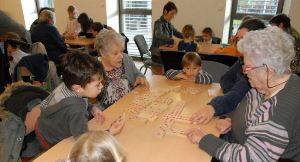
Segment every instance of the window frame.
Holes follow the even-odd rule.
[[[124,31],[123,24],[124,26],[123,17],[121,17],[125,14],[139,15],[143,15],[148,16],[150,15],[152,19],[152,6],[151,9],[123,9],[123,0],[118,0],[119,14],[119,31],[120,33],[124,33],[126,36],[126,32],[125,34]],[[138,55],[127,53],[130,55],[134,57],[140,57],[140,56],[139,52]],[[131,40],[129,37],[129,41],[132,41],[134,40]],[[151,36],[152,38],[152,35]]]
[[[236,19],[241,19],[245,16],[248,15],[253,16],[259,18],[263,20],[269,20],[275,15],[265,15],[255,14],[239,13],[235,12],[237,11],[237,7],[238,3],[239,0],[232,0],[231,14],[230,17],[231,17],[230,21],[230,25],[229,36],[228,41],[232,35],[233,29],[233,21]],[[282,13],[284,4],[284,0],[279,0],[277,8],[277,10],[276,14]]]

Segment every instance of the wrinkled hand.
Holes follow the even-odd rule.
[[[221,133],[219,134],[224,134],[228,133],[231,129],[231,120],[230,118],[227,118],[223,119],[219,119],[216,124],[216,126],[217,130]]]
[[[201,129],[199,128],[192,128],[194,129],[190,129],[186,134],[186,135],[191,142],[195,144],[198,144],[205,135],[206,135],[208,134]]]
[[[188,80],[188,77],[182,72],[176,75],[176,79],[179,79]]]
[[[215,113],[215,112],[214,108],[210,105],[207,105],[200,110],[196,112],[192,115],[190,119],[192,123],[199,124],[207,124],[213,117]]]
[[[124,128],[125,123],[125,119],[124,115],[119,117],[113,122],[112,123],[110,129],[109,127],[109,131],[112,135],[116,135],[119,134],[122,130],[123,126]]]
[[[92,110],[92,114],[96,120],[97,121],[99,121],[102,125],[104,123],[105,119],[104,113],[96,106],[93,106]]]
[[[139,86],[137,85],[142,85],[146,87],[147,88],[149,88],[149,84],[145,77],[137,77],[135,83],[134,82],[134,87]]]

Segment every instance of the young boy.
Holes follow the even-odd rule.
[[[195,35],[195,31],[192,25],[185,25],[182,30],[183,38],[184,39],[180,41],[178,45],[178,50],[181,51],[192,52],[196,52],[198,47],[197,43],[194,42]]]
[[[103,78],[104,70],[100,62],[93,57],[83,53],[73,52],[74,53],[69,53],[64,56],[62,64],[62,69],[63,83],[58,86],[41,104],[41,114],[35,126],[35,132],[39,142],[43,149],[47,149],[64,139],[71,136],[77,137],[86,132],[88,129],[87,123],[92,114],[95,118],[95,119],[103,123],[105,119],[103,113],[98,107],[90,105],[87,102],[83,97],[95,98],[100,92],[102,88],[102,84],[101,82]],[[125,123],[118,120],[117,122],[113,122],[109,131],[112,135],[118,134],[121,130],[124,124]]]
[[[213,79],[213,77],[208,73],[202,70],[201,69],[201,60],[200,56],[197,53],[191,52],[185,54],[182,60],[182,64],[183,70],[175,70],[171,69],[166,72],[166,74],[165,74],[168,79],[175,80],[180,80],[180,79],[192,81],[199,84],[211,84]]]
[[[81,27],[77,20],[77,9],[74,7],[76,6],[70,5],[67,10],[69,18],[67,24],[65,32],[63,33],[63,37],[67,39],[75,39],[78,34],[81,30]]]

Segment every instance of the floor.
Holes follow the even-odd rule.
[[[148,78],[152,76],[150,75],[163,75],[163,69],[160,67],[151,67],[153,68],[149,68],[146,73],[145,75],[147,79]],[[139,61],[134,61],[135,64],[138,69],[141,70],[139,69],[143,66],[143,62]],[[145,72],[145,68],[143,68],[141,72],[143,73]]]

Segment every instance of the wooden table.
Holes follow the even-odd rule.
[[[82,37],[78,37],[75,39],[66,39],[65,42],[66,44],[71,45],[86,46],[94,45],[95,41],[95,39],[93,38],[86,38]]]
[[[197,52],[203,54],[214,54],[214,50],[215,51],[222,46],[219,44],[202,43],[198,43],[198,47],[199,47]],[[159,46],[160,50],[169,51],[178,51],[178,45],[179,41],[177,40],[176,40],[173,46],[169,47],[171,46]]]
[[[211,157],[206,153],[198,148],[197,144],[192,144],[186,137],[182,137],[167,135],[161,138],[157,137],[155,133],[162,121],[163,113],[156,121],[149,121],[142,119],[126,119],[126,123],[122,133],[116,136],[117,139],[123,147],[128,162],[181,162],[185,161],[190,162],[207,162],[211,160]],[[172,88],[180,86],[197,88],[201,91],[197,94],[193,94],[181,92],[173,92],[169,94],[172,98],[173,102],[165,113],[168,113],[168,111],[174,109],[174,105],[176,101],[182,100],[186,102],[184,110],[182,113],[187,114],[191,114],[198,110],[208,102],[212,97],[208,96],[207,90],[213,85],[198,85],[185,81],[174,81],[168,80],[163,76],[157,76],[153,75],[150,79],[151,91],[163,88]],[[135,97],[140,95],[146,91],[143,87],[139,87],[113,105],[104,112],[107,119],[103,125],[98,124],[94,119],[89,122],[89,130],[103,130],[109,127],[110,123],[116,118],[124,112],[127,113],[129,105],[133,101]],[[66,159],[75,140],[71,137],[62,141],[36,159],[35,162],[52,162],[61,159]],[[204,130],[217,136],[219,135],[215,127],[216,119],[213,119],[209,124],[197,126],[193,125],[193,127],[202,127]],[[186,123],[186,125],[191,126],[191,125]]]

